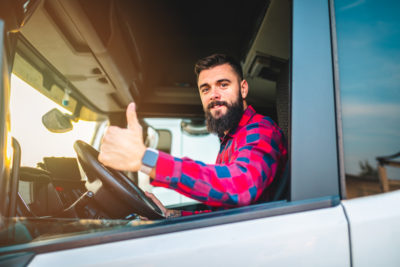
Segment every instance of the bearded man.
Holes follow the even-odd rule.
[[[274,193],[271,184],[282,175],[287,159],[287,152],[286,141],[280,128],[269,118],[256,113],[246,100],[249,88],[247,81],[243,77],[242,68],[236,60],[229,56],[221,54],[214,54],[198,61],[195,66],[195,72],[197,76],[197,83],[206,119],[207,127],[210,132],[218,134],[221,142],[219,153],[216,160],[216,164],[207,164],[187,158],[176,158],[166,153],[145,147],[142,137],[142,129],[137,119],[134,102],[127,107],[127,129],[115,127],[109,127],[102,140],[99,157],[100,162],[115,169],[127,171],[141,171],[149,175],[152,180],[152,185],[169,188],[212,207],[228,208],[248,205],[262,201],[268,201]],[[192,212],[166,209],[153,194],[146,193],[161,209],[166,217],[175,217],[193,214]]]

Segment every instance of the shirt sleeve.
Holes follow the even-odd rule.
[[[181,212],[181,216],[189,216],[199,214],[208,213],[212,212],[212,210],[208,210],[192,211],[188,211],[182,210]]]
[[[226,164],[207,164],[187,158],[178,158],[160,151],[156,167],[156,176],[152,183],[155,186],[160,186],[173,189],[184,195],[214,207],[232,207],[249,205],[257,200],[264,190],[272,181],[278,169],[280,159],[286,152],[283,143],[281,131],[260,123],[254,123],[242,128],[237,134],[236,141],[230,145],[233,146],[230,163]]]

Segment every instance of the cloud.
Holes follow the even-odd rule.
[[[359,0],[355,2],[341,8],[340,10],[342,11],[354,8],[355,7],[359,6],[365,3],[367,1],[365,0]]]
[[[342,115],[347,117],[358,116],[367,116],[382,117],[399,118],[400,112],[400,103],[396,104],[378,103],[362,103],[346,102],[342,102]]]

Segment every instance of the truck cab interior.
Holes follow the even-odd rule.
[[[81,123],[90,122],[92,134],[85,142],[75,142],[74,148],[78,157],[44,153],[36,164],[24,165],[24,156],[40,149],[48,140],[34,134],[31,124],[21,120],[34,120],[29,116],[42,104],[29,101],[11,109],[11,133],[15,124],[23,124],[26,131],[33,131],[27,141],[14,136],[15,143],[20,143],[21,165],[18,169],[18,190],[15,213],[16,217],[110,219],[126,219],[138,214],[153,219],[162,219],[157,206],[149,202],[137,185],[137,174],[118,172],[104,168],[95,160],[102,134],[107,125],[126,126],[125,111],[128,104],[133,101],[137,104],[137,112],[147,137],[146,118],[181,118],[194,123],[204,123],[204,116],[193,70],[194,64],[198,59],[214,53],[230,54],[239,60],[250,88],[248,100],[258,113],[271,117],[279,125],[290,141],[289,113],[289,75],[291,20],[291,1],[273,1],[255,0],[250,6],[245,0],[225,1],[201,1],[194,7],[192,2],[178,1],[71,0],[39,1],[6,1],[2,10],[12,10],[5,17],[9,51],[13,51],[8,57],[10,71],[31,88],[56,104],[56,109],[42,114],[42,122],[48,131],[61,136]],[[198,203],[177,208],[196,209],[207,208]],[[11,105],[15,104],[13,100],[13,91],[20,90],[11,83]],[[27,142],[39,144],[39,148],[27,147]],[[169,150],[161,143],[154,146]],[[63,143],[61,139],[52,147]]]

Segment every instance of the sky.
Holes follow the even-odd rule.
[[[345,163],[346,173],[356,174],[360,173],[359,162],[367,160],[372,166],[376,167],[376,157],[390,155],[400,152],[400,18],[398,14],[400,10],[400,1],[385,0],[381,1],[371,0],[335,0],[335,7],[338,42],[340,86],[342,107]],[[388,176],[393,179],[400,179],[400,169],[388,167]]]

